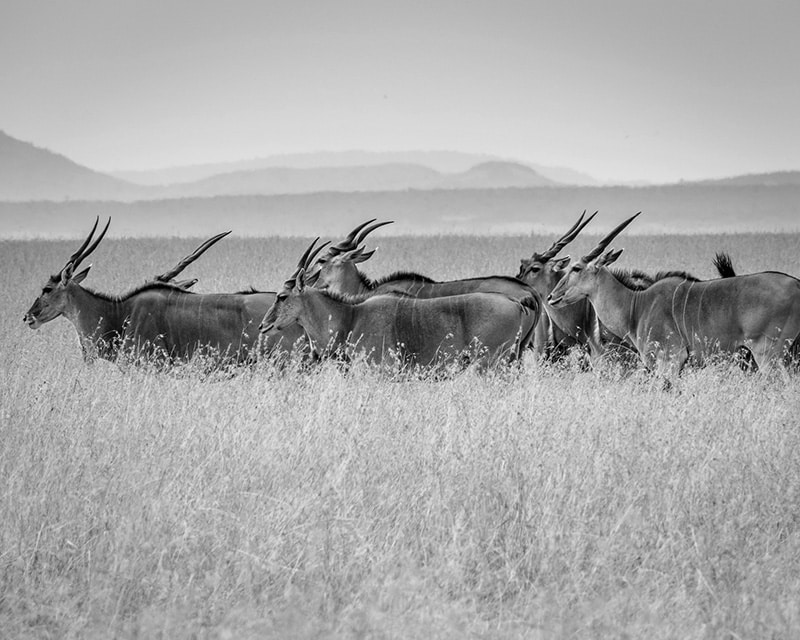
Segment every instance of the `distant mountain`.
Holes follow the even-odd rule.
[[[459,173],[445,174],[425,166],[414,164],[389,164],[355,167],[328,167],[301,169],[291,168],[269,168],[216,175],[196,182],[171,185],[158,190],[163,197],[203,197],[233,195],[268,195],[325,192],[361,192],[445,189],[477,189],[519,187],[552,186],[556,184],[540,175],[525,165],[507,162],[486,162]]]
[[[194,182],[163,187],[159,192],[166,197],[198,197],[232,195],[270,195],[303,193],[361,191],[402,191],[408,189],[498,189],[508,187],[535,187],[555,184],[526,166],[509,162],[485,162],[460,173],[446,174],[424,166],[415,164],[386,164],[362,167],[321,167],[313,169],[291,169],[283,167],[226,173]]]
[[[160,185],[135,184],[84,167],[61,155],[22,141],[0,132],[0,200],[10,201],[61,200],[122,201],[151,200],[173,198],[292,194],[332,192],[364,192],[448,189],[493,189],[511,187],[551,186],[557,184],[525,164],[499,160],[486,160],[488,155],[435,152],[382,153],[352,152],[282,156],[254,163],[286,161],[301,165],[316,162],[330,162],[327,166],[305,167],[278,166],[219,172],[220,168],[238,165],[209,165],[199,168],[201,173],[212,170],[218,172],[194,181]],[[459,171],[442,171],[420,162],[385,162],[393,158],[418,158],[439,166],[463,166]],[[348,163],[368,159],[370,164],[352,166]],[[194,171],[181,174],[185,179]],[[477,158],[480,162],[466,163]]]
[[[435,188],[442,178],[439,172],[424,166],[409,164],[388,164],[368,167],[328,167],[301,169],[283,167],[234,172],[216,175],[195,182],[172,185],[163,189],[162,194],[172,197],[202,197],[228,195],[257,195],[290,194],[321,192],[392,191],[414,188],[422,189]]]
[[[561,189],[570,187],[612,189],[594,184],[592,179],[567,169],[540,169],[526,163],[500,159],[486,154],[470,154],[446,151],[372,152],[356,151],[285,155],[242,162],[181,168],[153,172],[117,174],[140,179],[171,178],[173,184],[153,185],[136,184],[81,166],[64,156],[19,140],[0,131],[0,201],[49,201],[72,200],[103,201],[173,200],[181,198],[208,198],[232,196],[260,196],[363,192],[375,192],[526,189],[557,186]],[[786,171],[693,182],[685,182],[674,186],[733,189],[800,187],[800,171]]]
[[[447,188],[496,188],[553,186],[557,183],[544,177],[532,169],[524,165],[510,162],[494,161],[479,164],[461,173],[442,177],[440,185]]]
[[[708,185],[733,186],[765,186],[769,187],[782,186],[800,186],[800,171],[783,171],[758,174],[751,174],[711,180],[700,181],[699,184]]]
[[[565,185],[576,186],[602,186],[601,182],[588,174],[565,167],[561,167],[545,166],[534,163],[525,163],[546,178]]]
[[[353,151],[286,154],[233,162],[174,167],[148,171],[117,171],[110,174],[141,185],[165,185],[198,181],[219,174],[271,168],[308,169],[343,167],[364,167],[391,164],[416,164],[431,168],[441,173],[458,173],[463,172],[478,164],[496,161],[508,161],[526,165],[548,179],[565,184],[595,186],[599,184],[595,178],[568,168],[547,166],[511,160],[488,154],[479,154],[450,151],[419,151],[373,152],[351,150]]]
[[[14,201],[82,199],[103,200],[127,200],[139,198],[146,193],[147,189],[95,171],[80,165],[61,155],[14,138],[0,131],[0,200]]]

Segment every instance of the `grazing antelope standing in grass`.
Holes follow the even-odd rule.
[[[769,368],[780,362],[786,362],[800,332],[800,280],[783,273],[768,272],[698,282],[687,275],[662,278],[643,291],[630,291],[609,272],[608,265],[617,260],[622,251],[605,250],[616,236],[636,218],[637,214],[622,223],[602,240],[591,252],[573,263],[548,298],[549,305],[559,308],[585,298],[591,302],[600,320],[613,332],[632,341],[644,365],[669,379],[678,375],[691,355],[700,364],[713,352],[737,353],[743,347],[749,350],[759,369]]]
[[[321,256],[313,266],[309,265],[305,282],[317,288],[353,295],[375,295],[395,293],[417,298],[433,298],[474,293],[499,293],[517,300],[526,299],[528,305],[540,305],[540,296],[533,288],[516,278],[505,276],[487,276],[440,282],[412,272],[397,272],[378,280],[372,280],[358,270],[356,265],[370,258],[376,250],[366,251],[361,243],[370,232],[391,222],[374,223],[374,219],[364,223],[352,231],[345,240],[328,248],[327,252]]]
[[[114,361],[123,353],[135,357],[153,358],[162,363],[189,359],[197,352],[213,355],[218,363],[244,362],[273,349],[290,350],[303,333],[298,327],[259,338],[258,324],[275,299],[275,293],[195,294],[171,280],[226,233],[210,239],[171,270],[122,296],[112,296],[85,288],[81,284],[88,274],[91,265],[78,272],[78,267],[97,247],[109,227],[110,219],[99,236],[92,242],[98,223],[98,219],[87,238],[59,272],[48,279],[42,291],[23,318],[33,330],[63,314],[72,322],[78,333],[85,361],[91,361],[98,357]]]
[[[599,358],[611,351],[618,357],[629,359],[633,347],[622,338],[615,335],[601,323],[588,300],[580,300],[573,304],[556,309],[547,303],[547,297],[562,278],[570,260],[569,256],[558,258],[558,253],[576,238],[586,225],[596,216],[597,211],[584,221],[585,210],[574,225],[543,253],[534,252],[530,258],[521,259],[520,270],[517,277],[536,289],[542,299],[545,312],[538,328],[535,349],[539,355],[548,359],[557,360],[563,357],[569,349],[576,346],[587,350],[592,362],[597,362]],[[640,270],[614,271],[615,276],[628,287],[636,290],[649,287],[655,279]]]
[[[634,347],[626,340],[613,334],[598,318],[588,299],[582,299],[572,304],[557,308],[547,304],[547,297],[564,276],[570,260],[569,256],[558,258],[558,254],[564,247],[575,239],[580,232],[595,216],[597,212],[584,221],[585,210],[575,224],[543,253],[533,253],[531,257],[522,259],[518,278],[533,286],[542,297],[545,312],[538,327],[535,342],[535,351],[548,359],[557,359],[563,356],[569,348],[577,346],[587,349],[592,360],[595,361],[610,350],[616,355],[629,359]],[[629,289],[639,291],[647,288],[658,280],[678,275],[694,279],[683,272],[675,271],[660,272],[653,276],[637,269],[610,269],[611,274]],[[717,253],[713,262],[721,278],[736,276],[729,256],[724,253]]]
[[[469,356],[483,368],[518,359],[522,351],[531,339],[538,317],[538,300],[533,296],[519,300],[500,293],[472,293],[432,298],[416,298],[400,293],[372,295],[346,295],[305,285],[304,275],[312,260],[304,259],[284,286],[262,323],[263,331],[283,329],[297,323],[303,327],[316,354],[365,355],[369,362],[402,367],[407,366],[433,367],[463,363],[462,359]]]
[[[517,278],[534,288],[542,298],[544,312],[537,328],[534,348],[538,355],[548,359],[559,359],[573,346],[587,346],[593,358],[603,353],[596,317],[589,303],[584,301],[555,310],[547,304],[546,298],[563,275],[565,266],[569,261],[569,257],[556,259],[557,254],[578,235],[583,228],[595,217],[597,211],[584,221],[585,210],[576,223],[543,253],[534,252],[531,257],[522,259]]]

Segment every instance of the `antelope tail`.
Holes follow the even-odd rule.
[[[522,307],[525,314],[530,313],[539,314],[541,310],[541,306],[540,301],[537,296],[530,294],[521,299],[517,300]]]
[[[723,278],[735,277],[737,275],[734,269],[730,255],[726,252],[717,252],[713,260],[713,264],[717,270],[720,277]]]

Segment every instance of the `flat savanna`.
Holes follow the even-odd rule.
[[[481,376],[470,370],[445,380],[395,379],[360,364],[344,370],[332,364],[278,371],[266,362],[233,375],[208,375],[192,364],[170,372],[83,363],[73,325],[61,317],[33,333],[21,320],[49,274],[57,273],[80,242],[0,242],[4,285],[0,289],[0,636],[12,638],[204,637],[553,638],[795,638],[800,634],[800,377],[781,371],[748,375],[726,361],[701,369],[689,368],[669,392],[644,371],[581,368],[577,358],[560,366],[541,366],[529,355],[521,366]],[[374,278],[403,268],[441,279],[516,273],[521,258],[548,247],[553,237],[375,237],[367,245],[381,248],[363,269]],[[747,234],[722,236],[624,236],[613,245],[627,248],[618,266],[647,270],[683,269],[710,278],[714,251],[728,250],[739,273],[772,269],[800,275],[800,235]],[[308,239],[226,239],[191,267],[185,276],[199,278],[199,292],[276,288],[289,276]],[[200,240],[111,238],[97,248],[87,287],[120,294],[171,266]],[[567,251],[585,253],[598,237],[580,237]]]

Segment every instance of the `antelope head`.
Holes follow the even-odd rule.
[[[318,288],[351,293],[356,293],[361,285],[361,277],[356,266],[372,257],[376,250],[366,251],[362,243],[369,233],[381,227],[392,223],[393,221],[382,222],[374,224],[375,218],[355,228],[346,239],[336,245],[329,247],[328,251],[321,255],[313,267],[309,266],[306,270],[305,282]]]
[[[575,303],[584,298],[589,297],[596,288],[597,277],[601,270],[618,259],[624,250],[606,250],[609,245],[641,212],[639,212],[619,225],[615,229],[599,242],[597,246],[589,253],[577,260],[569,267],[561,280],[548,296],[547,301],[551,306],[558,308]]]
[[[546,297],[555,287],[561,279],[570,260],[569,256],[556,258],[557,254],[579,234],[582,230],[597,214],[597,211],[584,221],[585,210],[576,223],[547,250],[543,253],[535,253],[529,258],[522,259],[520,269],[517,278],[532,286],[542,297]]]
[[[302,310],[302,304],[299,297],[306,287],[306,270],[316,256],[328,243],[325,243],[313,250],[320,237],[317,237],[309,246],[301,257],[292,276],[284,282],[282,289],[277,293],[275,301],[265,315],[259,328],[261,333],[265,333],[275,330],[279,331],[297,322]]]
[[[88,275],[91,265],[80,271],[76,272],[82,261],[95,250],[107,231],[110,223],[110,218],[97,238],[91,242],[99,222],[99,215],[90,233],[76,252],[72,254],[65,265],[58,274],[51,276],[45,284],[41,293],[24,316],[23,320],[31,329],[38,329],[42,324],[46,323],[63,314],[69,305],[70,289],[79,285]]]

